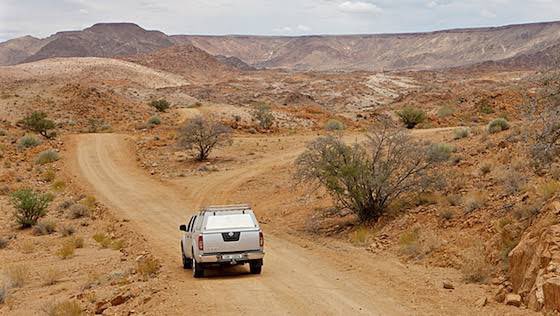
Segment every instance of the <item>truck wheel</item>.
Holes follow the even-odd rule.
[[[192,262],[192,267],[193,277],[196,278],[200,278],[204,276],[204,270],[203,266],[199,263],[196,262],[193,257]]]
[[[183,268],[186,269],[191,269],[192,267],[192,259],[186,257],[185,253],[184,255],[184,250],[181,242],[181,250],[182,258]]]
[[[262,261],[258,260],[254,260],[256,261],[252,261],[248,264],[250,264],[250,273],[253,274],[261,274],[262,268]]]

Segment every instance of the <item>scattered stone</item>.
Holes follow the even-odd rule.
[[[517,294],[510,293],[505,296],[505,304],[507,305],[514,306],[518,307],[521,306],[521,296]]]
[[[485,306],[486,306],[487,302],[487,298],[485,297],[483,297],[479,299],[475,302],[475,306],[479,308],[481,308]]]
[[[451,282],[447,281],[443,281],[443,288],[446,289],[454,289],[454,285]]]
[[[95,314],[103,314],[104,311],[111,306],[110,303],[106,302],[97,302],[95,310]]]

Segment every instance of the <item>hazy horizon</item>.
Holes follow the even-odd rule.
[[[30,1],[0,0],[0,42],[27,35],[43,38],[60,31],[80,30],[100,22],[110,22],[131,21],[146,29],[162,31],[167,34],[288,36],[320,35],[379,34],[413,33],[462,28],[473,28],[556,21],[560,15],[560,2],[552,0],[473,0],[469,1],[447,0],[310,0],[303,1],[289,0],[280,3],[270,0],[217,0],[209,2],[169,0],[157,1],[148,0],[138,1],[126,0],[117,2],[105,0],[90,2],[83,0]]]

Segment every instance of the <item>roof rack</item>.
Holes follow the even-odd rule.
[[[209,206],[202,208],[202,211],[205,212],[227,211],[231,211],[250,210],[251,208],[252,207],[248,204],[233,204],[231,205],[215,205]]]

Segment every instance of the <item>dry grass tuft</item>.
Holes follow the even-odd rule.
[[[80,316],[84,314],[82,309],[77,301],[65,301],[61,302],[52,302],[48,303],[43,306],[42,311],[48,316]]]
[[[154,258],[150,257],[146,257],[141,259],[137,262],[137,272],[144,277],[151,277],[156,275],[159,270],[160,266],[159,262]]]
[[[48,286],[56,284],[61,278],[62,277],[62,273],[57,269],[53,267],[49,267],[45,272],[40,275],[42,282],[43,285]]]
[[[13,288],[19,288],[24,286],[27,282],[29,278],[29,270],[27,266],[23,265],[14,265],[7,267],[4,271],[5,279],[8,287]]]
[[[488,278],[490,276],[491,268],[484,255],[484,250],[482,246],[476,246],[466,250],[463,254],[463,264],[461,269],[465,281],[471,283],[484,283]]]
[[[56,253],[57,255],[63,259],[67,259],[73,256],[75,251],[76,247],[75,243],[71,240],[66,240],[68,241],[63,242],[62,246],[60,247]]]
[[[543,184],[538,188],[538,192],[539,194],[545,201],[550,199],[557,194],[557,193],[560,189],[560,182],[556,181],[547,181],[547,182]]]
[[[468,213],[479,209],[485,205],[486,201],[486,199],[483,193],[479,192],[471,192],[465,199],[465,212]]]
[[[353,244],[362,246],[366,244],[368,242],[369,238],[369,231],[367,227],[361,226],[351,233],[351,241]]]
[[[21,244],[20,248],[21,252],[25,254],[30,254],[34,252],[35,251],[35,247],[34,243],[30,240],[26,240]]]

